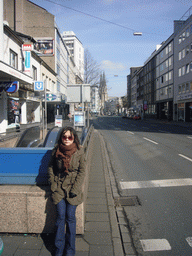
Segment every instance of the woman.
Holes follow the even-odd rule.
[[[74,256],[75,254],[76,219],[75,214],[77,205],[81,204],[83,200],[82,188],[82,184],[84,179],[85,173],[85,161],[84,150],[80,145],[78,137],[75,130],[71,127],[64,127],[61,132],[58,143],[53,150],[49,164],[48,171],[48,179],[51,186],[52,196],[53,201],[56,206],[58,214],[56,224],[57,230],[55,239],[55,243],[56,251],[55,256],[62,256],[64,251],[64,255],[69,256]],[[66,225],[66,235],[65,232],[65,223]]]

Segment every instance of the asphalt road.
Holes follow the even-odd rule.
[[[124,210],[127,218],[132,235],[134,245],[139,255],[160,256],[185,256],[192,255],[192,161],[192,127],[183,127],[167,123],[150,122],[129,120],[118,117],[99,117],[93,120],[95,128],[99,130],[105,139],[119,190],[121,197],[128,197],[132,196],[137,198],[137,204],[133,206],[124,206]]]

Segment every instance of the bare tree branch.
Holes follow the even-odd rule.
[[[100,75],[100,66],[92,57],[88,49],[85,49],[84,56],[84,83],[94,85],[99,83]]]

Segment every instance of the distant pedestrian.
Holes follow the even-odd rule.
[[[56,223],[57,231],[56,230],[55,245],[56,249],[55,256],[60,256],[64,255],[69,256],[75,256],[76,219],[75,214],[77,205],[81,204],[83,200],[82,187],[85,175],[85,157],[83,148],[80,145],[78,137],[76,131],[71,127],[66,127],[62,129],[58,142],[58,143],[52,151],[52,153],[48,168],[48,179],[51,186],[52,196],[53,201],[56,206],[58,215]],[[65,232],[65,223],[66,225],[66,235]]]
[[[68,114],[69,122],[71,122],[71,116],[72,118],[71,113]]]

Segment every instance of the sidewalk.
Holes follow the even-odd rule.
[[[123,219],[121,209],[119,209],[119,215],[117,214],[118,210],[114,205],[112,194],[111,180],[108,168],[107,157],[106,159],[104,144],[102,138],[96,129],[94,132],[93,152],[91,162],[91,168],[89,176],[89,181],[85,219],[85,231],[83,235],[77,235],[76,240],[76,256],[121,256],[125,255],[134,256],[134,252],[131,246],[131,240],[128,233],[128,230],[121,229],[121,231],[126,233],[120,234],[119,230],[119,225]],[[21,256],[25,255],[32,256],[52,256],[51,252],[53,247],[54,236],[45,234],[39,236],[27,234],[20,235],[18,234],[13,235],[7,234],[0,234],[1,237],[4,243],[4,251],[2,256]],[[123,238],[124,246],[124,250],[123,248],[121,238]],[[119,217],[117,222],[117,216]]]

